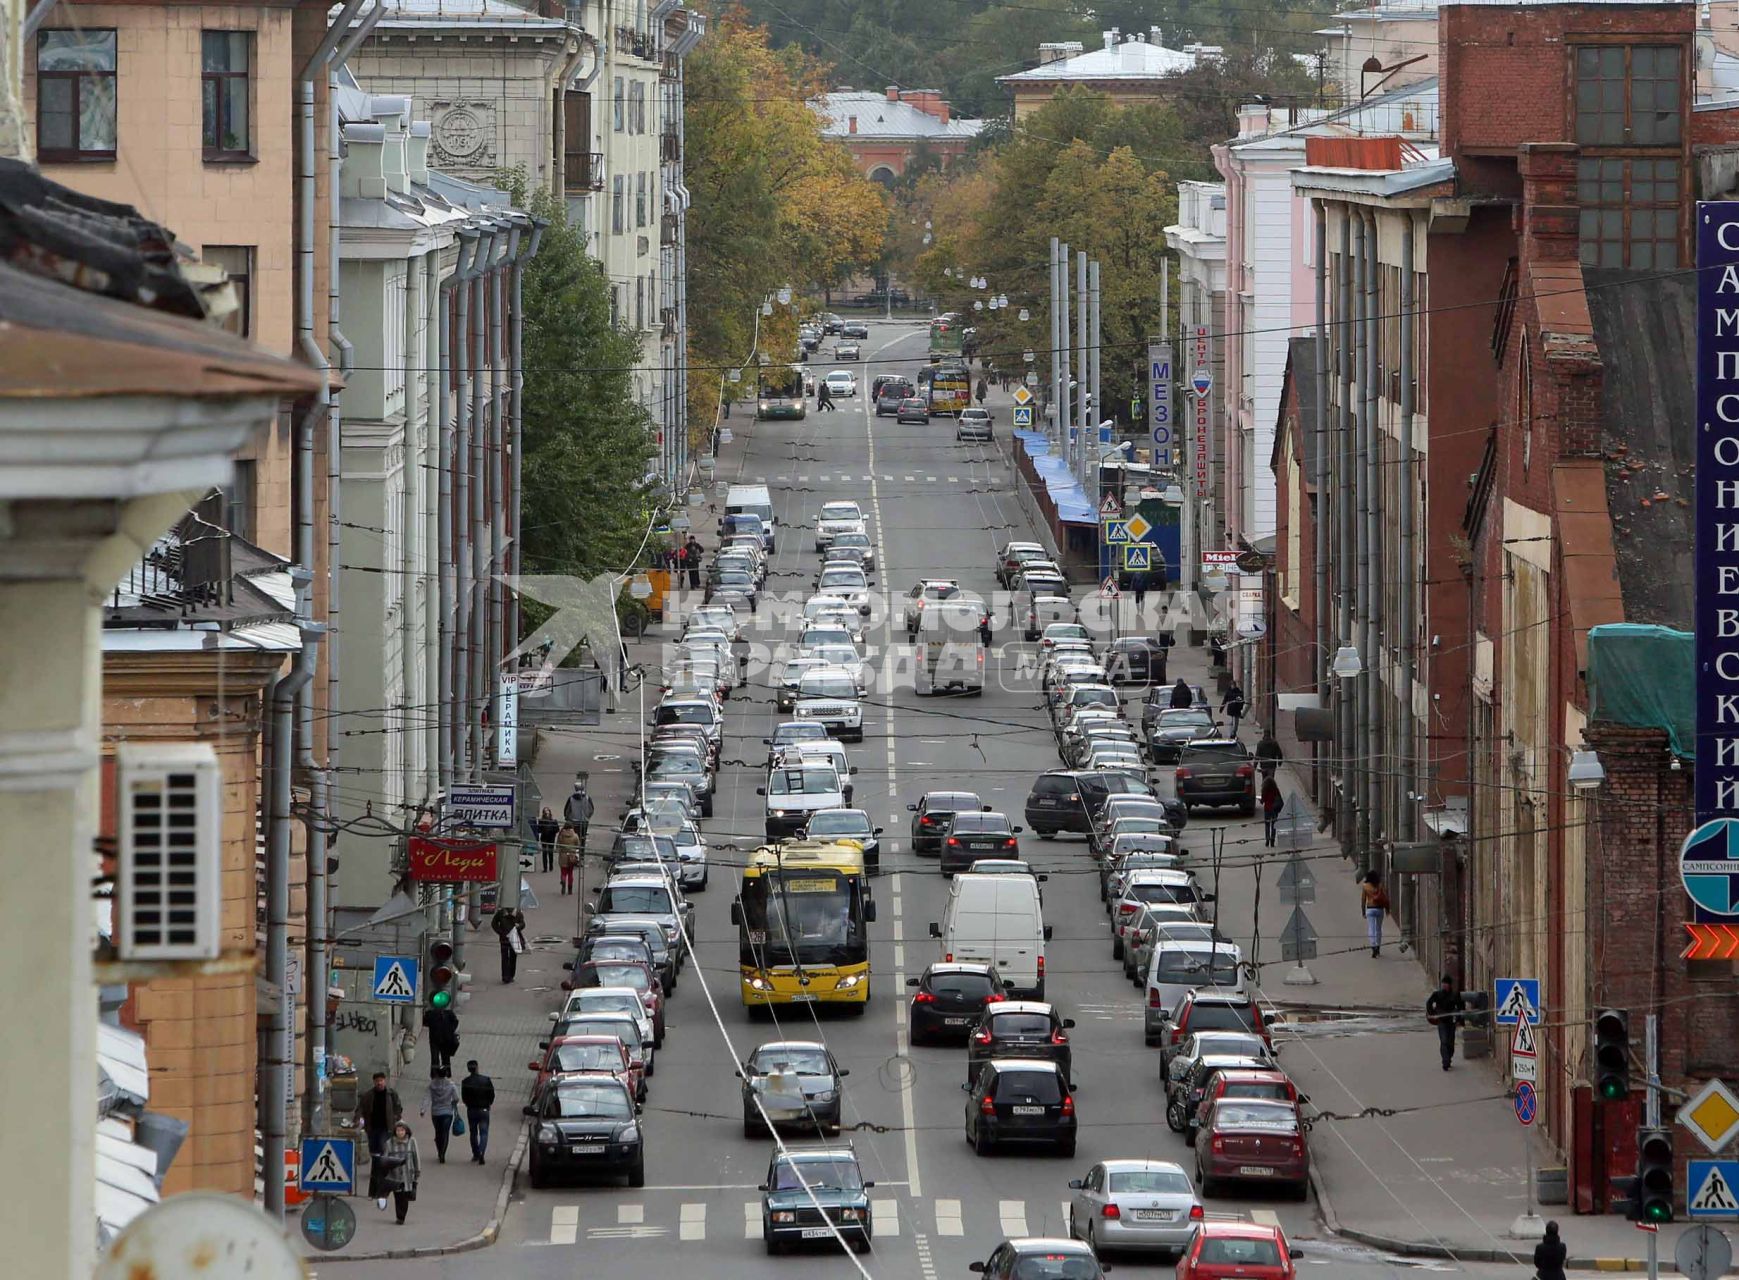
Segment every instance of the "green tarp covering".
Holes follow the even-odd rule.
[[[1613,722],[1632,727],[1661,729],[1667,733],[1672,752],[1686,760],[1694,759],[1696,711],[1694,636],[1690,633],[1652,625],[1615,623],[1595,626],[1588,633],[1588,680],[1592,720]]]

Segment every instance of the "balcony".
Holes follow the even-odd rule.
[[[661,215],[661,234],[660,243],[664,246],[673,246],[679,242],[679,218],[677,214],[671,213]]]
[[[604,190],[605,181],[603,152],[567,152],[564,161],[564,186],[566,193],[570,195]]]
[[[628,26],[618,26],[615,30],[615,49],[619,53],[652,61],[656,56],[654,42],[650,34]]]

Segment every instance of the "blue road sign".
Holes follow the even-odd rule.
[[[1493,1011],[1498,1025],[1514,1025],[1524,1012],[1531,1023],[1538,1023],[1541,1014],[1540,981],[1534,978],[1497,978],[1494,983]]]
[[[1103,523],[1104,539],[1105,545],[1116,546],[1125,546],[1132,541],[1129,531],[1128,521],[1109,519]]]
[[[1691,1219],[1707,1219],[1716,1218],[1739,1219],[1739,1160],[1703,1160],[1693,1159],[1687,1162],[1687,1213]]]
[[[303,1192],[326,1192],[350,1194],[354,1187],[355,1153],[355,1139],[335,1137],[306,1137],[301,1140],[298,1183]]]
[[[1032,427],[1034,418],[1032,405],[1020,405],[1012,408],[1012,424],[1016,427]]]
[[[1131,571],[1147,571],[1151,569],[1150,545],[1142,543],[1128,543],[1123,549],[1124,569]]]
[[[420,958],[413,956],[380,955],[375,958],[373,996],[378,1003],[411,1004],[415,1002],[418,985]]]
[[[1701,824],[1690,833],[1681,845],[1679,860],[1681,879],[1687,893],[1697,908],[1708,918],[1726,921],[1739,914],[1739,819],[1719,818]]]
[[[1525,1127],[1530,1126],[1534,1123],[1537,1112],[1537,1096],[1533,1085],[1522,1080],[1515,1085],[1514,1106],[1515,1114],[1520,1124]]]

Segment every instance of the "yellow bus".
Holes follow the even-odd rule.
[[[771,1005],[840,1004],[861,1015],[870,997],[869,925],[876,917],[861,845],[853,840],[788,840],[761,847],[750,856],[730,915],[739,928],[739,957],[742,1001],[752,1011]]]

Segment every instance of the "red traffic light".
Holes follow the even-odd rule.
[[[453,958],[455,950],[453,944],[449,941],[443,939],[432,941],[429,946],[429,956],[431,967],[436,967],[449,964]]]
[[[449,965],[438,965],[429,972],[429,981],[432,989],[438,989],[448,985],[454,980],[455,970]]]

